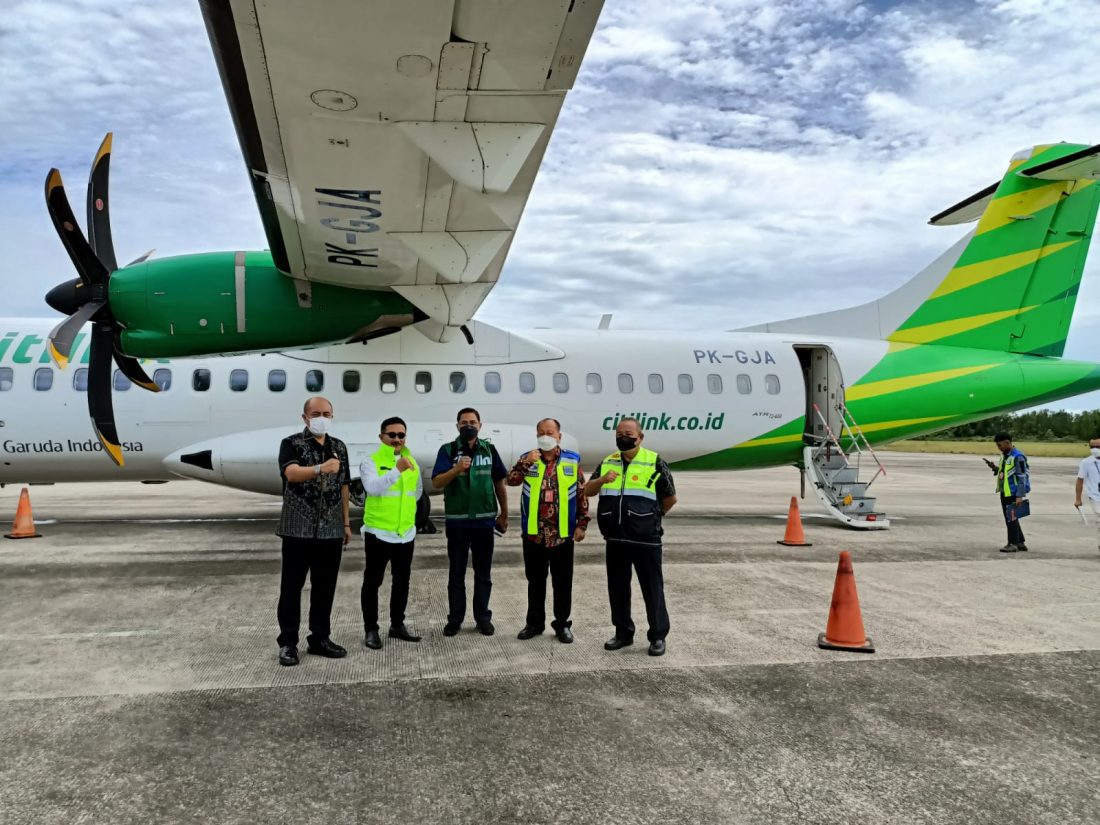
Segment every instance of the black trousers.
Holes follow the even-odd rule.
[[[279,645],[298,646],[302,592],[308,572],[311,584],[309,617],[310,641],[328,640],[331,631],[330,617],[342,555],[343,539],[310,539],[283,537],[281,578],[277,615],[280,631],[277,641]]]
[[[574,557],[574,541],[571,539],[549,548],[524,536],[522,542],[525,576],[528,583],[528,605],[526,617],[526,625],[544,630],[546,617],[545,604],[548,571],[552,580],[554,621],[551,626],[556,630],[571,627],[572,623],[570,619]]]
[[[387,563],[391,570],[391,586],[389,610],[391,628],[404,623],[409,590],[414,541],[403,543],[388,543],[369,533],[365,533],[365,562],[364,577],[361,592],[361,605],[365,631],[378,631],[378,591],[383,581]]]
[[[472,555],[474,575],[473,610],[474,620],[479,623],[491,620],[492,614],[489,604],[492,587],[491,570],[494,546],[494,533],[492,527],[459,527],[448,524],[446,530],[449,565],[448,592],[449,609],[448,622],[462,623],[466,610],[466,598],[465,577],[468,559]]]
[[[606,543],[606,562],[612,622],[616,629],[615,636],[625,640],[633,639],[635,626],[631,618],[631,584],[632,568],[636,571],[645,605],[649,628],[647,636],[650,641],[665,639],[671,627],[664,596],[662,565],[662,547],[658,545],[641,545],[609,540]]]
[[[1025,540],[1019,519],[1008,521],[1006,515],[1007,535],[1007,543],[1015,545],[1025,544]],[[1001,498],[1002,514],[1006,514],[1007,507],[1015,505],[1015,497],[1006,497],[1002,495]]]

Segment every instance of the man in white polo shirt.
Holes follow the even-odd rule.
[[[1100,531],[1100,436],[1089,440],[1090,456],[1081,461],[1077,477],[1076,486],[1075,506],[1079,509],[1082,505],[1082,493],[1086,494],[1094,514],[1098,531]],[[1100,549],[1100,532],[1098,532],[1098,549]]]

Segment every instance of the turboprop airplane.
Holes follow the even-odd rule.
[[[270,245],[270,251],[210,253],[116,265],[106,197],[111,141],[100,148],[88,186],[88,239],[78,229],[56,169],[46,180],[49,211],[80,277],[51,290],[48,303],[70,316],[55,328],[16,319],[0,322],[0,482],[191,477],[246,489],[278,492],[274,445],[296,419],[303,395],[323,392],[333,399],[353,460],[367,450],[381,418],[397,413],[408,421],[416,458],[429,468],[438,444],[453,437],[456,409],[475,406],[506,459],[530,449],[534,422],[545,415],[561,419],[567,443],[595,461],[613,446],[611,431],[624,414],[640,417],[650,443],[678,468],[703,469],[801,465],[829,513],[853,527],[886,527],[867,486],[852,458],[873,455],[873,445],[1100,388],[1100,365],[1061,359],[1100,198],[1100,146],[1042,144],[1014,155],[1002,180],[931,218],[937,226],[977,221],[977,227],[908,283],[872,304],[727,332],[540,331],[531,337],[471,320],[499,274],[566,89],[571,85],[598,14],[599,2],[501,4],[423,0],[381,13],[375,4],[348,4],[338,20],[302,11],[302,5],[203,0],[202,7]],[[62,382],[48,363],[87,363]],[[86,399],[96,439],[77,410]],[[114,405],[122,415],[124,440],[115,429]],[[133,383],[159,394],[129,392]]]

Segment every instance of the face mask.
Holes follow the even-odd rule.
[[[332,419],[322,416],[313,416],[308,421],[308,428],[313,435],[318,436],[327,434],[331,428]]]
[[[616,436],[616,446],[622,451],[628,451],[634,447],[637,442],[637,438],[626,436]]]
[[[557,440],[555,437],[548,435],[540,435],[537,439],[538,446],[540,450],[549,452],[556,448],[558,444]]]
[[[1090,450],[1091,455],[1095,458],[1100,459],[1100,448],[1092,447]]]
[[[467,441],[477,437],[478,432],[478,428],[474,426],[462,426],[459,431],[461,438]]]

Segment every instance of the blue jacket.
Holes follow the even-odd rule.
[[[1008,492],[1007,497],[1022,497],[1031,491],[1030,478],[1027,458],[1019,449],[1014,446],[1007,455],[1002,456],[998,471],[998,491],[1002,496],[1006,496],[1005,488],[1007,484]],[[1005,474],[1002,482],[1000,475]]]

